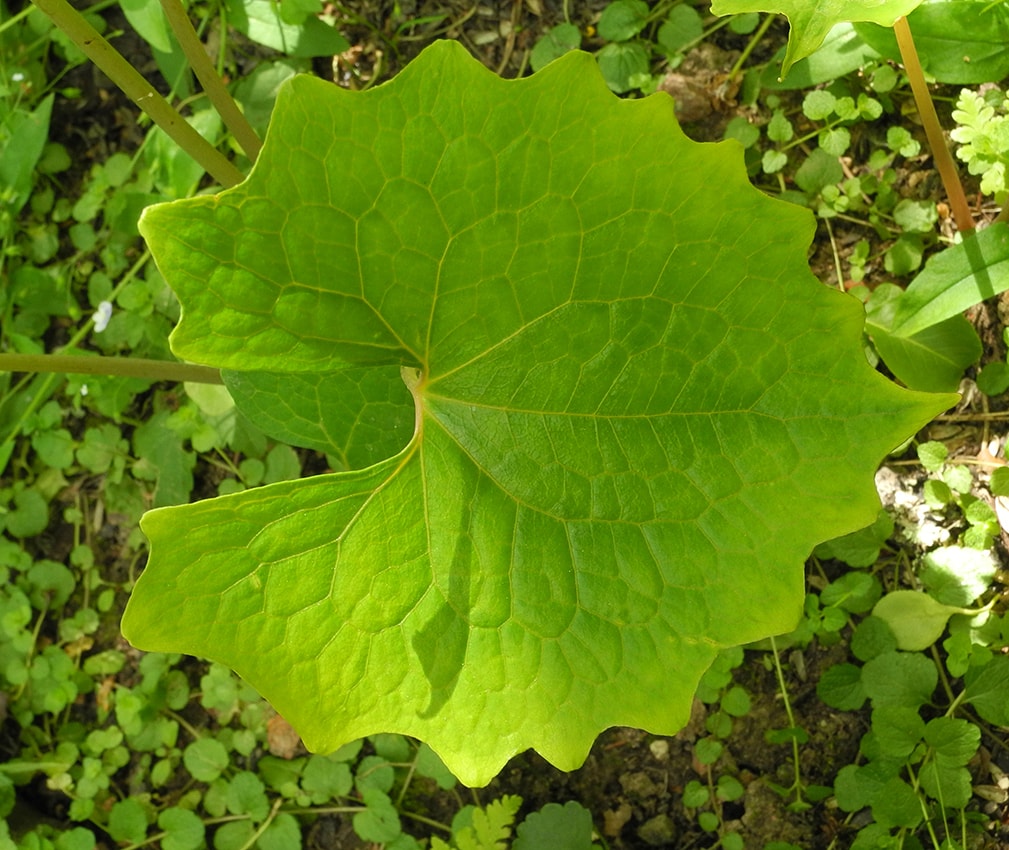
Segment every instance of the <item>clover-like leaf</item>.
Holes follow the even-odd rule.
[[[123,632],[140,647],[199,654],[231,665],[273,702],[316,751],[376,732],[406,733],[426,740],[463,782],[485,784],[513,754],[532,746],[561,768],[576,768],[601,729],[623,723],[671,734],[686,722],[695,685],[720,648],[793,629],[803,598],[803,560],[816,543],[870,523],[879,508],[871,478],[880,457],[954,399],[902,391],[871,370],[861,350],[862,308],[854,299],[817,284],[804,261],[814,222],[808,211],[767,198],[748,185],[738,145],[695,145],[681,133],[666,94],[624,102],[609,94],[590,55],[570,52],[528,80],[502,81],[449,41],[430,47],[393,81],[356,94],[312,78],[295,78],[280,94],[263,153],[249,178],[234,190],[148,209],[141,227],[183,308],[171,345],[179,356],[234,371],[299,375],[298,392],[288,396],[281,379],[258,380],[249,414],[297,419],[336,409],[302,393],[312,376],[353,373],[340,421],[358,423],[384,405],[394,425],[407,410],[413,429],[395,453],[364,468],[271,486],[145,515],[152,556],[124,615]],[[401,399],[380,379],[369,399],[359,371],[393,366],[404,376]]]
[[[923,0],[713,0],[710,11],[717,16],[749,12],[765,12],[783,14],[788,18],[790,26],[789,38],[780,76],[785,78],[793,64],[815,52],[823,43],[829,31],[838,23],[869,22],[890,28],[901,17],[906,16],[920,4]]]

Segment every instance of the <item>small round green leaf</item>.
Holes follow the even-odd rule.
[[[114,841],[132,844],[140,844],[146,836],[148,823],[146,811],[138,801],[131,799],[126,799],[115,803],[109,813],[107,830]]]
[[[205,832],[205,827],[201,818],[192,811],[175,807],[163,810],[158,818],[158,826],[166,833],[161,843],[162,850],[197,850],[203,843]]]
[[[604,8],[598,23],[597,30],[600,37],[609,41],[625,41],[634,37],[643,27],[647,21],[650,9],[644,0],[614,0]]]
[[[183,753],[183,762],[193,777],[199,781],[206,782],[212,782],[219,777],[229,764],[229,758],[227,750],[221,742],[213,738],[207,737],[196,740],[187,746]]]
[[[899,590],[888,593],[879,600],[873,609],[873,615],[886,623],[896,638],[898,650],[917,651],[926,649],[937,641],[944,631],[949,617],[956,613],[969,613],[970,610],[942,604],[926,593]]]

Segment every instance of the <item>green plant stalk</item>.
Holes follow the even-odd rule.
[[[768,13],[757,29],[753,34],[742,52],[735,62],[728,75],[728,79],[733,80],[741,71],[742,67],[767,31],[776,17]]]
[[[956,166],[948,146],[930,94],[906,18],[901,16],[895,23],[893,28],[904,65],[935,164],[944,185],[958,230],[963,234],[974,230],[974,222]]]
[[[262,142],[228,91],[215,69],[212,61],[198,37],[180,0],[161,0],[161,5],[177,39],[204,91],[228,128],[251,162],[255,163],[262,146]]]
[[[0,353],[0,371],[15,372],[46,372],[70,374],[88,374],[144,378],[152,380],[217,384],[223,384],[219,370],[209,367],[177,362],[136,358],[49,354],[39,355]]]
[[[245,176],[222,154],[211,145],[193,128],[184,119],[125,58],[121,55],[65,0],[32,0],[38,8],[45,14],[128,96],[171,138],[192,157],[222,186],[229,188],[242,182]]]
[[[276,817],[284,799],[280,796],[274,803],[266,819],[259,825],[240,850],[250,850],[256,843],[260,837],[264,834]]]
[[[783,699],[783,703],[790,726],[793,730],[797,728],[791,705],[776,643],[775,636],[770,636],[770,642],[779,689]],[[794,779],[792,789],[796,795],[793,805],[808,807],[803,797],[800,764],[799,744],[793,734],[792,741]]]

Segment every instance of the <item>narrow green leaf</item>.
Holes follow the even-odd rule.
[[[139,35],[155,50],[162,52],[169,52],[177,49],[167,18],[160,4],[149,3],[144,0],[120,0],[120,5],[126,18]]]
[[[957,388],[966,367],[976,362],[982,352],[981,340],[968,321],[959,313],[923,329],[911,336],[900,336],[893,331],[894,324],[908,294],[893,284],[881,284],[873,292],[866,306],[866,330],[887,366],[897,377],[910,387],[927,391],[947,391]]]
[[[42,154],[47,138],[55,95],[49,94],[41,100],[32,112],[13,108],[5,117],[4,125],[0,130],[0,181],[10,195],[4,199],[10,215],[17,215],[30,196],[35,166]]]
[[[876,326],[867,325],[867,329],[883,360],[895,376],[913,389],[932,392],[954,391],[958,385],[966,368],[977,362],[982,352],[981,342],[970,323],[963,316],[956,316],[909,337],[893,335]]]
[[[485,784],[514,753],[533,747],[564,769],[580,765],[600,729],[624,723],[670,734],[687,722],[695,686],[720,649],[794,629],[803,599],[803,561],[816,543],[869,524],[879,509],[872,479],[879,458],[954,399],[903,392],[872,371],[861,352],[862,305],[814,281],[805,260],[814,222],[808,211],[769,199],[749,186],[737,145],[694,145],[679,130],[665,94],[628,102],[612,97],[587,53],[570,52],[528,79],[501,81],[452,42],[440,42],[386,84],[359,94],[298,77],[281,90],[266,146],[250,178],[235,190],[151,208],[142,228],[183,309],[171,342],[178,356],[237,372],[331,375],[347,368],[400,369],[413,416],[409,443],[361,469],[278,484],[188,506],[150,512],[142,522],[153,552],[126,611],[122,629],[139,646],[200,654],[232,665],[297,727],[310,748],[321,751],[382,731],[425,739],[463,782]],[[281,380],[260,410],[290,411]],[[356,423],[375,397],[344,398]]]
[[[948,319],[985,300],[1009,289],[1009,224],[996,223],[982,231],[965,236],[961,243],[948,248],[930,259],[923,270],[908,287],[897,307],[890,329],[891,333],[897,336],[907,338]]]

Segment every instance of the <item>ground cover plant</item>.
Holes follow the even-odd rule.
[[[138,154],[115,154],[80,178],[79,200],[60,198],[52,176],[71,168],[65,145],[45,144],[47,51],[54,42],[70,62],[81,59],[28,11],[3,23],[35,85],[12,89],[9,146],[18,151],[5,256],[13,283],[5,305],[4,346],[19,353],[3,399],[5,531],[4,666],[7,720],[0,788],[8,845],[88,847],[107,841],[180,847],[519,846],[974,846],[995,834],[1006,795],[998,728],[1007,724],[1004,612],[998,595],[1000,531],[1000,444],[981,431],[972,459],[950,439],[920,445],[920,499],[905,476],[872,526],[869,475],[882,453],[950,401],[895,393],[864,364],[856,302],[814,285],[804,268],[803,205],[817,213],[832,250],[820,268],[864,286],[873,356],[911,388],[948,391],[977,363],[982,339],[996,409],[1001,338],[961,313],[1002,288],[1000,225],[934,256],[910,285],[884,288],[878,274],[911,275],[941,238],[941,213],[923,197],[906,197],[904,161],[920,155],[914,127],[888,127],[885,152],[863,165],[851,157],[872,122],[911,100],[879,37],[838,25],[862,64],[792,91],[774,82],[774,18],[750,11],[724,24],[692,6],[619,2],[541,22],[542,42],[561,54],[573,27],[597,57],[568,56],[522,83],[502,83],[454,48],[437,48],[364,97],[299,82],[282,94],[266,149],[230,122],[237,165],[200,160],[226,186],[258,159],[252,178],[231,192],[153,210],[142,225],[175,295],[135,240],[140,207],[193,195],[204,171],[153,131]],[[372,38],[399,54],[421,30],[467,33],[446,9],[377,27],[344,9],[340,31],[308,9],[285,9],[281,22],[250,5],[227,10],[247,38],[324,55],[362,39],[338,72],[347,86],[369,88],[388,66],[360,60]],[[722,36],[741,47],[707,97],[726,118],[697,131],[740,140],[752,178],[794,208],[746,192],[738,153],[694,148],[652,101],[621,104],[606,93],[680,86],[695,43]],[[383,546],[375,578],[353,575],[335,597],[348,606],[336,621],[364,635],[337,650],[358,664],[332,665],[310,647],[329,587],[312,581],[314,559],[370,553]],[[114,618],[136,582],[127,633],[234,663],[314,743],[336,754],[307,755],[286,722],[226,668],[116,644]],[[570,781],[523,756],[467,807],[435,751],[394,731],[426,739],[471,784],[488,780],[514,752],[535,745],[564,768],[580,763],[601,727],[633,722],[658,734],[608,733]],[[192,534],[208,518],[275,523],[267,495],[321,515],[357,501],[352,531],[329,543],[295,513],[275,538],[227,525]],[[998,123],[963,92],[958,98],[963,158],[997,196]],[[234,89],[261,133],[278,83],[301,65],[264,62]],[[30,375],[57,346],[84,355],[52,365],[66,371],[104,370],[85,351],[138,354],[140,377]],[[731,616],[735,597],[765,591],[767,574],[746,580],[745,561],[761,567],[794,563],[763,623]],[[737,187],[729,204],[662,172],[688,158]],[[193,84],[163,50],[166,21],[125,10],[181,93]],[[162,616],[197,585],[172,579],[173,561],[203,559],[204,600],[184,603],[193,625]],[[836,752],[820,766],[823,725],[864,717],[859,752]],[[327,159],[358,165],[340,217],[320,175]],[[905,421],[856,429],[851,412],[871,398],[880,410],[917,403]],[[500,21],[495,65],[533,55],[538,44]],[[289,155],[321,137],[293,210],[276,184],[306,167]],[[227,497],[148,515],[154,550],[142,580],[141,511],[218,493]],[[475,132],[454,133],[446,116],[461,90],[473,95]],[[358,277],[342,284],[319,270],[356,242]],[[501,287],[465,285],[479,266],[520,283],[504,302]],[[327,675],[345,676],[336,708],[310,710]],[[685,246],[721,244],[720,284]],[[271,684],[270,653],[316,682]],[[436,266],[437,297],[385,286],[390,279],[420,281]],[[675,564],[695,563],[701,589],[677,598]],[[228,642],[265,604],[265,626],[245,625],[264,658]],[[578,774],[598,778],[614,752],[619,780],[577,793]],[[851,529],[815,549],[798,629],[800,562],[816,542]],[[718,423],[701,432],[664,421],[670,407]],[[225,371],[172,363],[165,340],[182,304],[174,352]],[[557,84],[578,87],[577,116],[549,99]],[[692,349],[667,306],[697,311]],[[196,110],[192,122],[211,138],[224,135],[214,110]],[[493,125],[495,99],[534,132]],[[512,668],[498,671],[492,635],[508,636]],[[250,570],[220,551],[261,545]],[[502,173],[492,204],[477,191],[493,165]],[[690,562],[668,558],[693,540],[711,554]],[[381,325],[355,324],[346,315],[367,301]],[[863,496],[836,510],[828,484]],[[669,502],[670,480],[696,494],[695,502]],[[577,732],[559,742],[541,731],[557,720]],[[388,693],[360,675],[382,662]],[[672,634],[680,643],[675,657],[649,658]],[[595,145],[578,149],[586,114],[597,133]],[[318,719],[351,706],[341,731]],[[858,223],[867,235],[845,247],[843,227]],[[356,128],[339,144],[331,136],[349,114]],[[812,673],[818,709],[797,693]],[[578,273],[562,273],[580,233]],[[707,623],[683,622],[682,609],[708,611]],[[509,694],[508,675],[539,684]],[[814,516],[797,526],[797,493]],[[756,391],[755,419],[736,414]],[[761,210],[785,232],[760,231]],[[474,51],[495,40],[473,29]],[[813,55],[792,70],[816,75]]]

